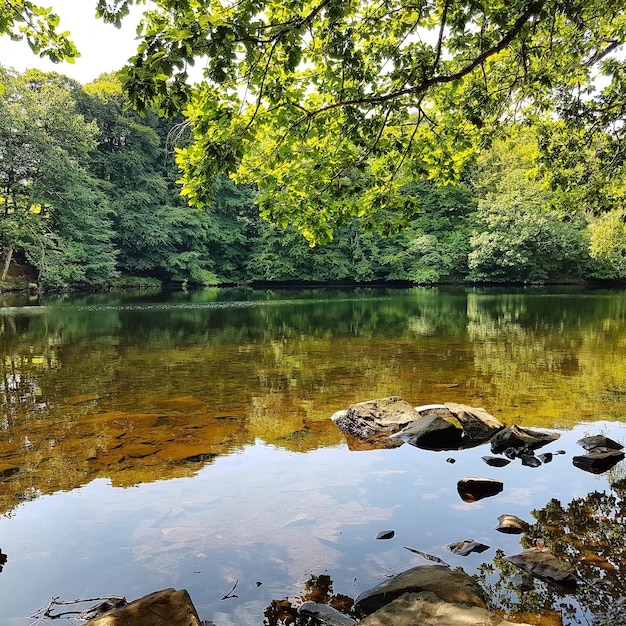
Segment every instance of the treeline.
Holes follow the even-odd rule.
[[[298,232],[262,221],[254,204],[255,189],[216,179],[213,204],[202,209],[188,207],[178,191],[174,151],[189,139],[184,119],[166,120],[151,112],[141,116],[130,109],[115,74],[108,74],[85,86],[58,74],[30,70],[22,74],[0,67],[0,220],[1,286],[32,282],[44,288],[160,282],[211,285],[260,281],[411,281],[422,284],[452,281],[537,283],[626,278],[626,233],[622,168],[615,168],[609,138],[590,147],[582,137],[566,136],[556,123],[516,129],[492,144],[455,186],[435,187],[427,181],[406,186],[404,192],[416,198],[415,216],[395,233],[364,233],[355,221],[338,228],[332,244],[311,248]]]

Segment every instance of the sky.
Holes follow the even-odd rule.
[[[119,70],[134,53],[136,48],[135,29],[146,6],[136,7],[124,21],[122,28],[118,29],[95,18],[96,0],[40,0],[37,4],[53,8],[60,18],[59,31],[69,31],[81,55],[74,64],[64,63],[56,64],[40,58],[32,52],[25,42],[14,42],[5,36],[0,38],[0,64],[21,72],[29,68],[36,68],[46,71],[52,71],[69,76],[84,84],[92,81],[102,73]]]

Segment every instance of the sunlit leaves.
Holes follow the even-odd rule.
[[[154,101],[168,114],[186,108],[196,142],[179,156],[185,193],[192,204],[207,203],[214,175],[224,171],[240,181],[255,182],[261,191],[258,201],[263,215],[277,223],[294,223],[312,243],[330,241],[334,227],[357,215],[368,228],[380,222],[403,222],[416,208],[404,204],[401,190],[408,180],[426,177],[441,184],[457,180],[465,164],[490,137],[494,126],[507,117],[557,109],[591,91],[592,68],[601,61],[614,78],[619,72],[611,66],[625,33],[622,11],[606,0],[566,3],[559,0],[467,3],[418,0],[412,3],[322,0],[249,0],[235,4],[221,0],[199,0],[187,3],[159,0],[145,16],[138,53],[125,70],[125,84],[135,105],[142,109]],[[205,81],[189,89],[185,81],[190,63],[203,62]]]

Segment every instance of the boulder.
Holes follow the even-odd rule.
[[[498,432],[504,428],[504,425],[482,408],[471,407],[463,404],[451,403],[446,403],[445,406],[454,416],[462,426],[465,436],[474,441],[485,441],[489,439]]]
[[[592,451],[584,455],[573,457],[572,462],[575,467],[594,474],[600,474],[610,469],[626,457],[624,452],[620,450],[603,448],[594,448]]]
[[[471,477],[467,477],[458,481],[457,486],[457,490],[461,498],[466,502],[474,502],[484,498],[493,496],[503,491],[503,482],[495,479]]]
[[[406,593],[364,619],[360,622],[360,626],[505,626],[512,623],[482,607],[443,601],[432,592],[422,592],[418,593]],[[516,626],[530,626],[518,621]]]
[[[458,449],[461,445],[463,430],[440,415],[432,413],[423,416],[408,425],[397,433],[391,435],[391,439],[400,440],[418,448],[433,450],[451,450]]]
[[[602,448],[616,450],[623,450],[623,445],[603,435],[594,435],[582,438],[576,442],[586,450],[590,451],[598,448]]]
[[[420,414],[408,403],[401,398],[396,396],[363,402],[351,405],[348,409],[336,412],[331,419],[343,433],[360,440],[372,441],[383,438],[388,439],[390,435],[397,432],[412,422],[420,418]]]
[[[113,609],[85,623],[89,626],[203,626],[194,606],[186,590],[176,590],[171,587],[148,595],[119,608]]]
[[[509,514],[504,514],[498,517],[498,521],[499,523],[495,530],[507,534],[521,534],[525,532],[529,529],[530,525],[519,517]]]
[[[556,555],[547,547],[533,547],[522,552],[522,553],[504,558],[508,561],[539,579],[563,589],[571,590],[576,588],[578,580],[574,570],[569,564],[561,559]]]
[[[406,593],[413,592],[429,591],[436,595],[440,600],[485,608],[485,604],[481,589],[473,578],[461,570],[454,570],[442,565],[424,565],[415,567],[386,580],[377,586],[360,594],[356,599],[355,607],[367,614],[371,613]]]
[[[557,433],[541,432],[523,428],[515,425],[505,427],[494,435],[491,439],[491,450],[493,454],[498,454],[511,449],[516,450],[517,457],[555,441],[561,436]]]
[[[318,603],[310,601],[307,601],[298,607],[298,614],[305,617],[309,617],[313,618],[316,625],[323,626],[353,626],[358,623],[355,619],[337,610],[330,605]]]

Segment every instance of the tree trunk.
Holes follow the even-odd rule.
[[[3,270],[1,279],[2,281],[6,280],[11,262],[12,260],[13,251],[13,247],[14,246],[10,245],[6,254],[6,256]]]

